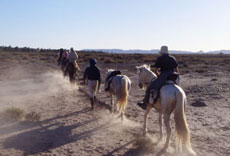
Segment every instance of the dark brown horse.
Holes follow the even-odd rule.
[[[64,76],[67,76],[65,74],[65,70],[68,63],[69,62],[68,59],[65,58],[65,59],[62,58],[61,62],[60,66],[61,64],[61,69],[63,73]]]
[[[80,69],[77,63],[68,62],[65,69],[64,74],[66,76],[68,76],[71,83],[75,83],[77,74],[77,71],[81,70]]]

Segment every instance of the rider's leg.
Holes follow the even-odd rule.
[[[152,82],[153,83],[149,83],[151,84],[147,87],[143,101],[144,102],[138,102],[138,104],[141,108],[145,110],[147,106],[147,105],[149,102],[150,92],[154,87],[154,83]]]

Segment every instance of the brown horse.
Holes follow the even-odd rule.
[[[61,69],[63,73],[64,78],[66,75],[65,74],[65,70],[68,63],[69,62],[68,59],[64,58],[66,59],[62,58],[61,61],[60,66],[61,64]]]
[[[77,71],[81,70],[80,69],[77,63],[74,63],[70,62],[68,63],[67,64],[64,72],[64,76],[68,76],[71,83],[75,83],[77,74]]]

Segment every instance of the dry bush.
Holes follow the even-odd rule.
[[[112,63],[113,63],[115,62],[111,59],[107,58],[104,60],[104,63],[109,63],[107,64]]]
[[[14,107],[13,107],[6,109],[3,113],[3,118],[7,120],[22,120],[24,118],[24,114],[25,114],[23,109]]]
[[[41,116],[37,113],[35,112],[29,112],[31,113],[27,113],[25,116],[25,120],[30,121],[39,121]]]
[[[198,69],[196,70],[195,71],[195,72],[200,73],[205,73],[209,71],[206,69]]]

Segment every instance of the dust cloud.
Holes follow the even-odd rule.
[[[29,70],[27,71],[21,67],[17,67],[16,69],[7,73],[5,73],[5,79],[1,80],[0,83],[0,102],[1,108],[4,108],[12,106],[19,107],[26,107],[31,104],[35,101],[40,100],[45,100],[48,96],[53,96],[61,92],[69,91],[73,89],[76,89],[76,87],[71,86],[67,78],[64,78],[61,72],[55,71],[51,71],[40,74],[36,73],[36,71],[31,71]]]

